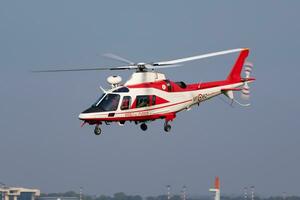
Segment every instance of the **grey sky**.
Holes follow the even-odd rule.
[[[165,185],[170,183],[177,194],[183,185],[187,185],[190,194],[207,194],[215,175],[220,175],[223,192],[240,194],[244,186],[255,185],[258,193],[266,195],[286,193],[299,195],[300,166],[299,101],[299,76],[300,22],[299,1],[139,1],[6,1],[0,1],[0,113],[0,181],[12,185],[40,188],[44,192],[75,190],[82,186],[88,194],[110,194],[120,191],[145,195],[165,193]],[[103,127],[104,134],[98,138],[92,134],[93,127],[80,128],[79,113],[90,105],[100,94],[99,85],[107,87],[106,78],[111,72],[64,73],[56,74],[32,74],[27,72],[32,69],[46,69],[50,66],[108,66],[120,64],[103,58],[98,55],[109,52],[115,53],[134,61],[158,61],[239,47],[251,47],[249,59],[254,63],[254,74],[257,80],[252,87],[251,107],[244,109],[237,106],[232,109],[217,98],[187,112],[180,113],[173,124],[172,134],[166,135],[163,131],[163,120],[152,123],[146,133],[133,124],[122,127],[115,125]],[[237,55],[231,55],[189,63],[182,68],[163,70],[169,79],[190,82],[217,80],[226,76]],[[119,74],[126,78],[130,76],[129,72]]]

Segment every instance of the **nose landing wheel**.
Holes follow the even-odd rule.
[[[94,131],[95,136],[96,135],[100,135],[102,131],[99,125],[96,125]]]

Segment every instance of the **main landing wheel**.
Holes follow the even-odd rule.
[[[171,128],[171,125],[167,123],[169,122],[165,122],[164,127],[164,131],[166,132],[170,132]]]
[[[140,126],[140,128],[144,131],[148,130],[147,129],[147,125],[144,123],[143,122]]]
[[[94,131],[95,135],[100,135],[102,131],[100,127],[98,126],[100,125],[96,125]]]

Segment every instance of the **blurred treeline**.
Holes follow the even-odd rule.
[[[168,199],[167,195],[163,195],[153,196],[143,197],[139,195],[128,195],[122,192],[117,192],[119,193],[115,193],[113,196],[103,195],[91,195],[83,194],[82,196],[82,200],[168,200]],[[47,197],[56,197],[60,199],[60,200],[64,200],[64,197],[68,197],[66,199],[71,197],[75,198],[80,199],[80,194],[73,191],[67,191],[69,192],[61,193],[50,193],[46,194],[42,193],[41,195],[41,199],[47,199]],[[280,196],[262,197],[255,196],[254,200],[300,200],[300,197],[296,196],[288,196],[284,197]],[[213,196],[200,196],[196,197],[187,197],[187,199],[185,200],[213,200]],[[244,196],[223,196],[222,195],[221,200],[244,200]],[[183,200],[182,196],[180,195],[172,195],[170,200]],[[247,200],[251,200],[250,196]]]

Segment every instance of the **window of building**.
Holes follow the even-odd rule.
[[[34,197],[34,193],[32,192],[21,192],[19,196],[18,195],[17,200],[32,200],[33,198],[31,197]]]
[[[121,104],[121,110],[126,110],[130,108],[131,98],[130,96],[124,96]]]
[[[137,96],[136,99],[136,108],[145,107],[149,106],[150,104],[150,99],[149,97],[151,96],[147,95],[140,95],[142,96]]]

